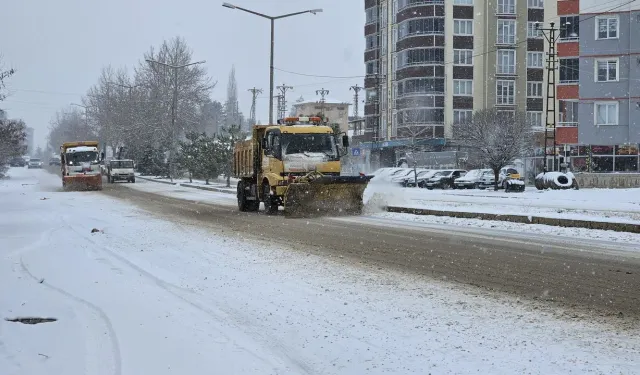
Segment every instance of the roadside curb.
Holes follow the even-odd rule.
[[[511,215],[505,215],[485,213],[464,212],[411,208],[392,206],[386,206],[387,212],[402,213],[407,213],[417,215],[444,216],[462,218],[501,221],[528,224],[540,224],[554,226],[606,230],[621,232],[640,233],[640,225],[636,224],[626,223],[607,222],[583,220],[565,219],[535,216]]]
[[[234,192],[224,189],[214,187],[204,186],[199,186],[188,183],[181,183],[165,181],[155,179],[147,177],[137,176],[135,177],[137,178],[148,181],[165,184],[197,189],[202,190],[218,192],[228,194],[234,194]]]

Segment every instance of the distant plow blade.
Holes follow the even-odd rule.
[[[86,176],[75,176],[70,178],[68,177],[63,180],[63,191],[83,191],[98,190],[102,190],[102,177],[99,175],[90,175]]]
[[[334,216],[351,215],[361,215],[363,208],[363,194],[371,177],[367,176],[319,176],[319,177],[303,179],[299,182],[292,183],[288,187],[284,197],[284,216],[293,218],[298,217]]]

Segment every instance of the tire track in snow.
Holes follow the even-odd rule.
[[[111,343],[112,367],[112,371],[106,372],[104,366],[97,364],[86,373],[90,374],[98,374],[102,373],[106,374],[121,375],[122,371],[121,366],[121,354],[116,333],[109,318],[101,308],[86,300],[72,294],[61,288],[55,286],[45,281],[39,282],[42,280],[31,273],[21,256],[20,260],[20,264],[23,271],[25,273],[35,281],[60,294],[74,301],[84,307],[94,312],[103,322],[106,328]],[[94,361],[88,361],[89,367],[93,367],[91,365]],[[94,336],[99,338],[103,334],[98,334]],[[96,352],[100,352],[100,350],[96,350]]]
[[[228,326],[230,321],[236,321],[235,328],[246,334],[246,330],[242,327],[250,326],[250,322],[245,320],[241,321],[237,319],[235,314],[230,314],[218,308],[206,305],[199,301],[195,301],[185,295],[202,298],[192,289],[185,288],[163,280],[142,268],[114,251],[104,244],[95,240],[91,234],[87,234],[77,229],[68,223],[66,217],[62,217],[63,222],[67,225],[68,228],[94,245],[96,249],[101,249],[107,256],[120,262],[131,269],[135,271],[141,276],[151,281],[160,288],[195,309]],[[286,348],[279,344],[279,358],[286,358],[293,367],[297,368],[297,373],[312,374],[319,373],[312,369],[311,365],[303,362],[289,355],[290,348]],[[218,329],[218,332],[226,341],[231,343],[239,349],[268,364],[273,365],[272,360],[264,357],[239,343],[228,334]],[[272,369],[278,374],[283,373],[289,373],[292,367],[282,363]],[[273,350],[275,344],[271,341],[262,340],[268,350]],[[250,332],[254,336],[248,335],[249,337],[253,337],[257,336],[263,338],[264,335],[256,330]],[[285,368],[287,372],[281,372],[278,367]],[[91,218],[100,221],[105,221],[95,218]]]

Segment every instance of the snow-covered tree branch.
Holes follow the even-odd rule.
[[[493,170],[496,178],[496,190],[499,171],[503,167],[511,163],[514,159],[528,155],[532,150],[534,142],[534,136],[533,129],[527,124],[525,112],[502,112],[495,109],[486,109],[475,112],[469,121],[453,124],[453,132],[456,142],[469,151],[471,157],[475,158],[479,163]]]

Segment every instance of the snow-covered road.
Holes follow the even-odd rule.
[[[382,374],[447,374],[478,373],[489,374],[640,373],[640,331],[618,331],[616,327],[555,316],[552,311],[531,303],[492,295],[390,270],[352,266],[339,259],[334,260],[262,243],[231,233],[211,232],[190,221],[168,221],[96,192],[59,192],[59,178],[40,170],[11,169],[11,180],[0,180],[0,317],[56,317],[56,322],[28,325],[0,320],[0,374],[119,374]],[[233,205],[233,197],[218,199],[224,200]]]

